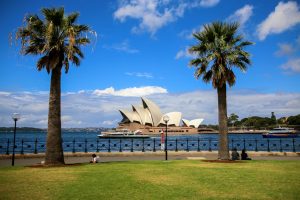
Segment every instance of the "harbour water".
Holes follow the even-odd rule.
[[[63,148],[65,152],[112,152],[119,151],[117,152],[130,151],[161,151],[161,142],[160,137],[152,137],[145,139],[101,139],[96,136],[100,133],[92,132],[62,132],[63,144]],[[300,137],[294,138],[269,139],[263,138],[261,134],[246,134],[229,134],[229,149],[236,148],[239,150],[245,149],[248,151],[272,151],[295,152],[300,152]],[[213,151],[218,149],[218,134],[193,134],[195,135],[172,136],[168,136],[168,150],[173,151]],[[41,153],[45,152],[46,142],[46,132],[17,132],[16,141],[15,152],[23,154],[30,153]],[[13,132],[0,132],[0,154],[11,154],[13,147]]]

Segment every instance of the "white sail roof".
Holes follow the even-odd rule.
[[[159,107],[153,102],[148,99],[144,97],[142,97],[142,99],[143,105],[146,110],[146,108],[148,109],[150,113],[152,118],[153,126],[157,126],[159,123],[162,117],[162,114]]]
[[[189,127],[190,123],[190,120],[184,119],[182,119],[183,124],[188,127]]]
[[[123,122],[127,122],[125,121],[133,122],[133,119],[132,112],[124,109],[120,109],[119,111],[123,117],[122,123]]]
[[[119,110],[123,118],[121,122],[122,123],[135,122],[139,123],[143,125],[157,126],[162,124],[165,125],[165,123],[163,120],[163,115],[160,110],[160,109],[155,103],[148,99],[144,97],[142,97],[142,106],[136,105],[132,105],[132,111],[121,109]],[[180,126],[180,122],[182,117],[182,113],[180,112],[171,112],[166,114],[170,118],[167,125]],[[204,120],[202,119],[198,119],[190,120],[182,119],[183,124],[188,127],[193,127],[198,128],[202,122]]]
[[[164,115],[170,116],[169,117],[168,125],[170,125],[179,126],[180,124],[181,119],[182,117],[182,113],[180,112],[171,112]],[[164,124],[165,126],[165,122],[163,120],[163,116],[159,124]]]
[[[189,120],[185,119],[182,119],[183,124],[188,127],[192,127],[197,128],[200,126],[204,119],[200,118],[198,119]]]
[[[141,118],[140,117],[138,113],[134,111],[132,112],[131,113],[133,122],[137,122],[141,124],[142,124]]]
[[[151,115],[148,109],[143,108],[142,106],[135,105],[131,106],[133,107],[133,111],[137,112],[138,116],[139,114],[141,124],[144,125],[149,124],[153,125]]]
[[[191,127],[198,128],[204,119],[200,118],[199,119],[195,119],[190,121],[189,126]]]

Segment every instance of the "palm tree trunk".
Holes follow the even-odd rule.
[[[51,77],[50,93],[49,100],[48,124],[48,128],[47,139],[46,149],[45,164],[48,165],[60,165],[64,164],[64,158],[62,145],[61,130],[61,65],[58,65],[52,70]]]
[[[223,86],[217,88],[218,98],[219,119],[219,141],[218,158],[222,160],[229,160],[230,158],[229,154],[228,141],[228,136],[227,117],[227,109],[226,90],[226,84],[223,84]]]

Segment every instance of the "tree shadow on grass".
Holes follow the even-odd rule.
[[[39,164],[35,164],[27,166],[24,167],[33,168],[45,168],[60,167],[73,167],[86,165],[88,163],[75,163],[71,164],[57,165],[51,165]]]
[[[237,160],[202,160],[202,162],[206,162],[217,163],[230,163],[234,164],[243,163],[247,163],[245,161]]]

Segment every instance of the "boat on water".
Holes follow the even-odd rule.
[[[100,132],[102,133],[97,136],[100,138],[115,139],[119,139],[130,138],[128,139],[135,138],[141,139],[144,138],[150,138],[150,136],[149,135],[145,135],[139,130],[134,131],[134,132],[127,129],[122,129],[117,131]]]
[[[263,138],[294,138],[298,136],[296,132],[293,128],[279,127],[280,128],[275,128],[272,130],[266,133],[264,133],[262,134]]]

